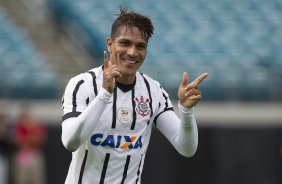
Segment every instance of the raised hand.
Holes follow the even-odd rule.
[[[187,108],[190,108],[196,105],[201,99],[201,92],[198,87],[201,82],[208,76],[208,73],[205,73],[196,78],[195,80],[190,83],[189,82],[188,72],[184,72],[183,75],[183,79],[179,87],[178,93],[178,97],[180,104]]]
[[[121,73],[119,71],[117,66],[113,64],[112,63],[108,58],[108,55],[106,51],[104,51],[104,62],[103,79],[103,88],[105,88],[108,92],[112,93],[115,87],[116,82],[116,78],[121,77]]]

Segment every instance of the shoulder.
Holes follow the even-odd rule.
[[[90,78],[93,79],[93,78],[95,79],[102,76],[103,74],[103,66],[99,66],[99,67],[94,68],[90,70],[87,70],[89,71],[82,73],[84,74],[86,78]]]
[[[94,68],[85,72],[78,74],[70,79],[68,83],[68,86],[84,85],[88,83],[88,82],[93,80],[93,78],[96,78],[99,74],[101,70],[102,72],[102,67],[96,67],[98,68]]]
[[[100,66],[99,67],[93,68],[89,70],[79,74],[72,78],[75,78],[85,80],[92,80],[93,78],[96,79],[96,78],[101,76],[103,74],[103,70],[102,68],[104,67]]]
[[[143,87],[141,88],[147,88],[147,89],[150,93],[151,96],[152,94],[152,98],[156,99],[160,99],[163,95],[164,92],[162,86],[161,88],[161,84],[158,81],[143,73],[138,73],[137,78],[139,78],[139,81],[144,85],[140,85]]]
[[[89,95],[93,90],[93,81],[96,81],[97,76],[99,73],[99,71],[102,71],[102,67],[97,67],[99,68],[94,68],[90,70],[83,73],[81,73],[71,78],[68,82],[65,89],[64,97],[67,98],[67,97],[71,98],[74,96],[72,95],[80,94],[78,95],[84,94],[85,96],[89,96]]]
[[[161,88],[161,87],[160,83],[156,80],[147,75],[143,73],[139,73],[140,77],[140,78],[144,78],[142,79],[149,84],[151,86],[157,88]]]
[[[167,92],[158,81],[145,74],[141,73],[140,72],[141,77],[143,77],[145,81],[146,84],[146,80],[149,86],[151,93],[155,94],[156,98],[157,96],[161,98],[165,97],[163,98],[168,99],[169,99],[169,94]]]

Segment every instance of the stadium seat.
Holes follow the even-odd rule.
[[[8,18],[4,9],[0,7],[0,78],[1,78],[0,83],[1,90],[0,91],[0,97],[3,98],[53,98],[57,97],[57,89],[58,89],[56,76],[56,72],[48,66],[47,62],[44,58],[35,48],[31,41],[28,37],[25,31],[16,25],[12,20]]]
[[[63,11],[68,11],[67,19],[69,24],[75,22],[82,27],[77,35],[86,35],[90,39],[86,46],[94,56],[101,60],[103,56],[102,52],[105,48],[105,39],[109,34],[111,22],[114,18],[113,14],[118,12],[119,4],[134,10],[149,15],[155,24],[155,34],[149,44],[148,56],[142,70],[156,78],[168,88],[176,92],[179,73],[186,69],[193,77],[203,72],[210,72],[210,77],[203,86],[207,94],[212,93],[205,100],[223,100],[261,101],[278,100],[271,97],[272,91],[270,86],[265,87],[264,83],[271,79],[268,74],[274,69],[277,83],[272,81],[271,85],[281,84],[282,78],[282,70],[275,70],[276,65],[281,67],[282,59],[282,2],[278,0],[269,1],[259,0],[240,0],[236,1],[226,0],[218,0],[211,2],[207,0],[179,0],[173,1],[165,0],[153,3],[147,0],[138,2],[132,1],[118,1],[104,2],[88,0],[78,1],[50,0],[55,14],[59,15]],[[267,57],[270,66],[262,70],[261,61]],[[151,70],[154,65],[154,71]]]

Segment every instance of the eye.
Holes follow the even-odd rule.
[[[124,46],[128,46],[129,44],[129,42],[124,40],[122,41],[121,42],[120,40],[119,45]]]
[[[139,49],[143,49],[141,50],[146,49],[146,45],[142,44],[138,44],[137,47]]]

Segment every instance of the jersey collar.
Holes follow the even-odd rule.
[[[126,92],[127,92],[133,89],[136,83],[136,75],[133,83],[128,85],[119,83],[120,82],[116,82],[116,85],[121,91]]]

